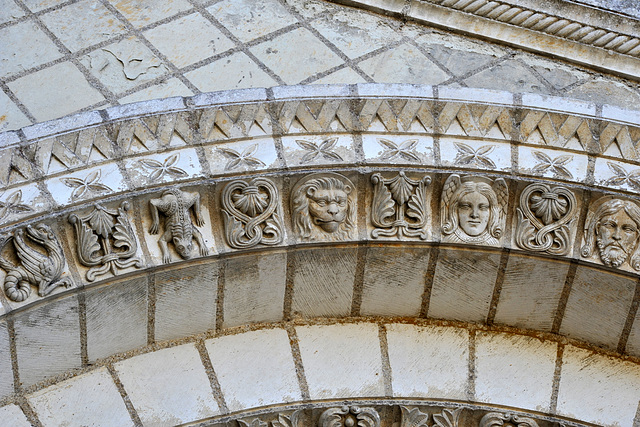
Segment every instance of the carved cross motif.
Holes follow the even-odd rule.
[[[225,170],[233,170],[243,165],[252,168],[263,166],[267,166],[260,160],[252,155],[257,151],[258,145],[257,143],[248,147],[241,153],[238,152],[230,148],[218,148],[218,150],[226,156],[229,160],[225,167]]]
[[[380,427],[380,417],[378,413],[375,409],[367,407],[349,406],[343,406],[340,408],[332,408],[328,409],[321,414],[318,423],[319,427]]]
[[[323,141],[318,145],[310,141],[300,140],[296,140],[296,144],[308,152],[301,158],[301,163],[309,163],[319,156],[325,159],[336,161],[343,161],[342,157],[333,150],[339,138],[330,138]]]
[[[520,205],[517,210],[518,218],[515,240],[519,247],[527,250],[550,253],[556,255],[566,255],[570,247],[570,231],[569,226],[577,215],[578,211],[575,195],[568,188],[538,183],[527,186],[520,196]]]
[[[371,233],[372,238],[398,236],[417,237],[423,240],[427,239],[427,232],[425,228],[427,221],[427,213],[428,209],[426,189],[432,179],[426,176],[419,180],[415,180],[407,177],[404,172],[399,172],[394,178],[386,179],[379,173],[374,174],[371,178],[374,188],[371,216],[371,221],[375,228]]]
[[[454,160],[454,163],[461,166],[472,165],[489,169],[496,169],[496,164],[488,156],[496,147],[492,145],[485,145],[476,149],[466,144],[459,142],[453,142],[458,152]]]
[[[139,161],[144,167],[151,171],[148,177],[149,181],[157,181],[162,179],[166,175],[176,178],[184,177],[188,176],[187,172],[175,166],[174,166],[179,160],[179,154],[173,154],[165,159],[162,163],[152,159],[144,159]]]
[[[92,195],[98,193],[113,191],[109,187],[101,183],[101,171],[98,169],[83,179],[72,177],[61,178],[62,182],[67,186],[74,189],[71,195],[71,199],[74,200],[82,199],[83,197]]]
[[[142,261],[135,256],[137,249],[137,243],[134,231],[129,221],[127,213],[130,207],[129,203],[124,201],[117,210],[110,210],[98,205],[88,215],[80,216],[75,214],[69,215],[69,222],[74,225],[77,241],[77,252],[79,260],[83,265],[91,267],[86,274],[87,281],[91,282],[111,271],[115,276],[119,270],[134,266],[138,268],[144,267]]]
[[[7,197],[6,201],[0,203],[0,220],[1,220],[8,216],[10,213],[28,212],[34,211],[31,207],[22,203],[22,193],[20,189]]]
[[[278,202],[279,195],[276,187],[270,180],[263,178],[256,178],[248,182],[240,180],[231,181],[222,191],[222,202],[227,243],[233,248],[242,249],[253,247],[259,244],[270,245],[277,245],[283,241],[283,231],[282,216]]]

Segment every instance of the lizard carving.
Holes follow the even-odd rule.
[[[193,248],[193,240],[195,239],[200,249],[200,253],[203,257],[209,254],[202,235],[192,223],[189,210],[193,210],[196,224],[200,227],[204,225],[200,210],[200,194],[186,192],[176,189],[171,189],[162,193],[161,197],[149,200],[152,219],[152,223],[149,232],[157,235],[159,226],[159,211],[166,215],[165,226],[165,231],[158,241],[161,250],[164,264],[171,262],[171,255],[168,248],[168,243],[172,242],[179,255],[186,259],[190,259]]]
[[[67,279],[60,279],[64,266],[64,257],[62,249],[51,228],[44,224],[39,224],[34,227],[30,225],[23,229],[16,230],[12,236],[6,237],[0,244],[0,252],[12,238],[19,264],[15,265],[0,255],[0,267],[7,272],[4,283],[4,289],[8,298],[17,302],[24,301],[30,294],[32,285],[37,286],[39,296],[46,296],[59,286],[69,287],[72,283]],[[25,236],[31,241],[43,246],[46,251],[46,255],[26,243]]]

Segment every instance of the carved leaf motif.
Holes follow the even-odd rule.
[[[402,419],[401,423],[401,427],[428,427],[429,415],[420,411],[417,407],[410,410],[403,406],[401,406]]]
[[[419,141],[414,139],[402,142],[399,146],[392,141],[382,138],[378,138],[378,142],[383,146],[385,150],[380,157],[382,161],[383,160],[391,160],[399,156],[400,157],[406,160],[419,162],[420,160],[416,154],[412,152],[416,146]]]
[[[268,424],[258,419],[254,419],[249,423],[241,420],[237,420],[240,425],[240,426],[247,427],[268,427]]]
[[[108,238],[114,225],[114,221],[112,216],[103,209],[98,206],[92,213],[88,221],[91,228],[100,236],[104,238]]]
[[[230,159],[225,168],[225,170],[232,170],[241,165],[242,164],[252,167],[262,166],[266,166],[262,161],[252,156],[257,151],[258,145],[257,143],[246,148],[242,153],[238,153],[237,151],[230,148],[219,148],[217,149]]]
[[[138,162],[142,163],[145,167],[152,169],[159,168],[161,168],[163,164],[158,161],[151,159],[143,159]]]
[[[434,427],[458,427],[459,424],[458,421],[460,414],[463,408],[458,408],[454,410],[449,409],[445,409],[439,414],[434,414]]]
[[[426,218],[427,209],[426,202],[426,190],[423,182],[420,182],[415,192],[411,196],[408,202],[407,206],[408,208],[406,212],[407,216],[415,219],[421,222]]]
[[[568,205],[567,201],[562,198],[547,198],[536,195],[531,197],[531,208],[535,213],[536,216],[542,219],[543,224],[547,225],[563,216],[567,213]]]
[[[533,156],[537,159],[543,164],[549,166],[551,165],[552,161],[552,159],[545,153],[538,151],[533,151]]]
[[[380,227],[386,227],[386,219],[394,216],[395,212],[395,203],[392,198],[392,195],[384,184],[382,176],[376,174],[372,176],[372,182],[374,183],[375,187],[372,206],[373,206],[372,213],[372,221],[375,226]]]
[[[100,245],[98,242],[98,236],[92,232],[90,228],[83,222],[82,222],[78,231],[78,240],[77,244],[82,253],[81,260],[86,264],[90,265],[95,262],[93,258],[94,258],[94,254],[100,250]]]
[[[489,154],[494,150],[495,146],[489,145],[482,146],[475,150],[469,145],[459,142],[454,142],[454,144],[458,150],[454,163],[462,165],[474,164],[474,163],[482,167],[491,169],[495,169],[496,167],[495,163],[490,158],[486,157]]]
[[[607,180],[604,185],[613,185],[618,186],[622,185],[627,184],[636,190],[640,190],[640,170],[635,170],[629,173],[622,167],[616,164],[611,162],[607,162],[610,169],[615,175]]]
[[[98,169],[87,176],[84,180],[73,177],[62,178],[61,181],[70,188],[74,188],[71,198],[75,200],[83,197],[86,193],[90,193],[108,191],[112,191],[109,187],[99,182],[101,175],[101,171]]]
[[[300,411],[296,411],[289,417],[285,416],[281,414],[278,414],[278,419],[271,422],[271,427],[298,427],[298,422]]]
[[[133,231],[130,226],[123,213],[120,213],[117,218],[117,221],[114,227],[114,231],[113,235],[114,241],[114,247],[124,249],[133,253],[136,251],[137,246],[134,235]]]
[[[0,202],[0,219],[4,218],[10,213],[29,212],[34,210],[30,207],[22,203],[22,193],[20,189],[10,195],[5,202]]]
[[[401,171],[389,184],[389,188],[393,196],[393,199],[400,205],[402,205],[408,201],[413,191],[413,186],[407,179],[405,175]]]
[[[328,159],[339,161],[343,160],[341,156],[333,151],[334,148],[339,138],[330,138],[323,141],[319,146],[315,143],[303,140],[296,140],[296,142],[300,147],[309,152],[304,155],[301,160],[302,163],[306,163],[315,159],[316,157],[321,156]]]

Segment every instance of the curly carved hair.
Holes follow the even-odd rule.
[[[298,188],[292,199],[293,221],[295,230],[303,240],[313,240],[329,238],[332,239],[345,239],[349,237],[351,231],[355,225],[355,207],[352,198],[347,197],[347,208],[345,220],[334,233],[329,233],[314,225],[308,209],[309,205],[309,198],[313,196],[318,190],[337,190],[342,191],[349,195],[353,189],[351,186],[340,179],[335,177],[320,177],[311,179]]]
[[[496,193],[490,185],[484,182],[468,181],[461,184],[451,197],[448,208],[446,210],[446,215],[443,227],[443,233],[446,235],[454,233],[459,228],[457,211],[460,200],[466,195],[477,192],[486,197],[490,205],[490,217],[487,225],[487,229],[490,235],[497,239],[502,235],[501,218],[501,210]]]
[[[595,252],[598,228],[602,219],[607,216],[613,215],[623,209],[640,230],[640,207],[635,203],[629,200],[612,199],[599,206],[594,213],[588,225],[585,229],[585,243],[580,250],[583,257],[588,258],[592,256]],[[640,246],[636,240],[636,245],[629,259],[629,265],[635,270],[640,271]]]

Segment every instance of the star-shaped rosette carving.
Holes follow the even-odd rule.
[[[9,215],[13,213],[30,212],[34,210],[29,206],[22,203],[22,192],[23,191],[19,190],[14,192],[7,197],[5,201],[0,201],[0,220],[5,219]]]
[[[91,196],[95,194],[112,191],[110,187],[100,183],[101,177],[101,171],[98,169],[83,179],[72,177],[61,178],[61,180],[66,186],[74,189],[71,195],[71,200],[76,200]]]
[[[177,153],[166,158],[162,163],[156,160],[150,159],[143,159],[138,162],[151,172],[147,178],[151,181],[156,181],[162,179],[166,174],[174,178],[180,178],[188,176],[187,172],[175,166],[174,166],[179,160],[179,154]]]
[[[420,162],[420,159],[415,151],[418,141],[417,139],[411,139],[404,141],[398,145],[394,142],[383,138],[378,138],[377,140],[383,148],[383,152],[380,157],[381,160],[386,161],[393,160],[397,158],[412,162]]]
[[[230,160],[225,166],[225,170],[233,170],[243,165],[251,168],[267,166],[261,160],[253,156],[259,147],[257,143],[249,146],[240,153],[237,151],[230,148],[219,148],[217,149]]]
[[[564,166],[573,160],[573,155],[563,155],[553,158],[542,152],[538,151],[533,151],[533,156],[540,162],[532,169],[532,173],[541,175],[548,171],[553,172],[554,176],[558,178],[572,179],[574,175]]]
[[[489,169],[496,169],[496,164],[487,156],[495,149],[495,145],[483,145],[476,149],[466,144],[459,142],[453,142],[458,152],[454,160],[454,163],[461,166],[472,165]]]
[[[335,161],[343,161],[342,157],[333,150],[339,138],[330,138],[321,142],[319,145],[313,142],[302,140],[296,140],[297,145],[308,152],[301,158],[301,163],[308,163],[319,157],[322,158]]]
[[[628,172],[621,166],[617,164],[611,162],[607,162],[608,167],[612,171],[614,175],[604,182],[605,185],[609,185],[618,186],[627,185],[635,190],[640,190],[640,169],[636,169]]]

